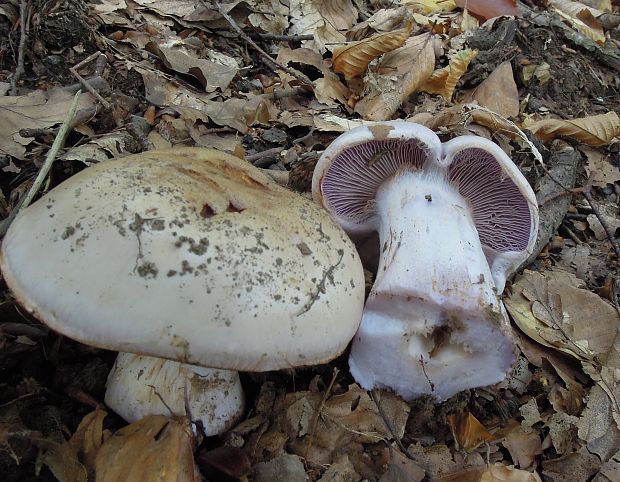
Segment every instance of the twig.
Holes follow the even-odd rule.
[[[284,147],[276,147],[272,148],[250,155],[246,156],[246,161],[253,163],[257,161],[266,157],[270,157],[281,153]]]
[[[279,35],[271,34],[261,33],[257,36],[264,40],[283,41],[290,41],[294,42],[298,41],[313,40],[314,38],[313,34],[301,35]]]
[[[111,110],[112,107],[110,103],[103,98],[93,87],[91,84],[78,73],[78,69],[91,62],[96,59],[98,60],[103,54],[99,52],[96,52],[69,69],[72,74],[78,79],[83,87],[90,93],[97,98],[98,101],[103,105],[105,110]],[[96,69],[100,69],[100,65],[96,65]]]
[[[414,460],[412,456],[410,455],[400,439],[396,434],[393,426],[391,422],[383,410],[380,403],[380,398],[378,390],[374,389],[369,392],[370,399],[371,398],[378,409],[379,413],[382,418],[392,437],[403,454],[409,459]]]
[[[40,188],[49,172],[54,162],[59,151],[63,145],[66,137],[71,128],[72,120],[76,113],[79,102],[81,91],[78,91],[75,96],[63,120],[63,124],[59,130],[42,166],[29,191],[3,222],[0,228],[0,237],[5,234],[9,226],[16,216],[20,212],[30,204]]]
[[[25,53],[24,55],[26,40],[26,28],[27,24],[26,13],[26,0],[21,0],[20,5],[20,40],[18,50],[18,56],[16,69],[11,81],[11,95],[15,96],[18,95],[18,89],[17,85],[21,76],[25,71],[24,61]]]
[[[617,258],[620,260],[620,247],[615,237],[615,233],[611,229],[607,222],[601,214],[592,197],[590,189],[584,189],[583,194],[586,200],[590,206],[593,212],[601,224],[613,248]]]
[[[308,438],[308,443],[305,450],[304,459],[306,462],[308,459],[308,455],[312,446],[313,440],[316,430],[321,412],[323,409],[327,399],[331,392],[336,379],[339,372],[338,368],[333,367],[332,377],[328,386],[324,393],[320,403],[314,415],[311,426]]]
[[[239,35],[242,39],[255,49],[268,64],[273,68],[279,69],[283,70],[298,80],[305,85],[312,86],[312,82],[307,77],[284,65],[279,63],[260,47],[247,35],[230,15],[224,11],[219,2],[215,1],[213,3],[213,7],[211,7],[203,0],[201,1],[206,8],[215,8],[218,12],[230,25]]]

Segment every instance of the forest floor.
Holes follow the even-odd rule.
[[[178,146],[216,147],[270,171],[279,182],[307,196],[314,166],[322,151],[341,133],[368,120],[406,119],[427,125],[444,141],[471,132],[492,139],[508,153],[536,191],[541,219],[535,257],[503,292],[518,352],[516,367],[501,385],[465,391],[438,405],[427,397],[408,403],[388,392],[361,390],[349,373],[346,353],[329,364],[296,371],[241,375],[249,409],[242,422],[220,437],[192,437],[185,417],[170,419],[165,441],[146,436],[127,449],[128,459],[114,458],[98,448],[126,423],[103,405],[106,380],[117,353],[86,346],[56,334],[23,310],[0,279],[0,479],[4,482],[40,480],[68,482],[94,480],[94,466],[113,465],[131,481],[152,480],[163,460],[176,460],[175,469],[160,480],[180,480],[337,481],[620,481],[620,364],[618,250],[620,182],[620,2],[607,0],[518,2],[484,2],[357,0],[236,0],[231,3],[153,0],[14,0],[0,4],[0,217],[10,221],[30,189],[63,123],[70,130],[39,193],[50,189],[91,164],[147,150]],[[64,121],[77,90],[82,89],[76,114]],[[180,461],[179,453],[194,454]]]

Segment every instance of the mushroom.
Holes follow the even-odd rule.
[[[343,352],[359,326],[364,300],[363,270],[356,249],[342,229],[313,202],[283,188],[248,163],[217,150],[197,148],[145,152],[93,165],[68,179],[25,210],[14,220],[2,244],[1,267],[5,280],[19,303],[50,327],[67,336],[93,346],[181,362],[177,364],[122,355],[109,379],[108,403],[130,420],[149,413],[170,414],[158,398],[175,411],[182,411],[184,394],[200,397],[195,389],[206,376],[229,379],[231,408],[224,412],[238,414],[243,404],[237,375],[208,372],[186,364],[236,371],[266,371],[325,363]],[[157,403],[151,406],[143,400],[125,408],[128,398],[150,388]],[[184,383],[177,382],[169,400],[171,372],[190,377]],[[213,414],[191,413],[208,427]],[[198,398],[190,400],[190,408],[210,405]],[[143,387],[115,386],[130,383],[130,378]],[[219,420],[215,433],[228,424]],[[138,374],[135,378],[121,372]]]
[[[377,230],[379,238],[379,261],[375,281],[366,303],[361,324],[352,344],[349,363],[354,378],[365,388],[389,388],[409,400],[427,393],[441,401],[464,389],[490,385],[502,380],[514,361],[514,350],[508,319],[500,298],[506,279],[532,251],[538,227],[537,201],[529,184],[508,156],[491,141],[475,136],[461,136],[443,144],[432,131],[423,126],[403,121],[388,121],[358,127],[340,136],[324,152],[317,165],[313,178],[313,195],[350,234],[359,236]]]

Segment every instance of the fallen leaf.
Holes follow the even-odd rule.
[[[542,463],[542,473],[545,477],[545,479],[553,482],[584,481],[592,480],[592,476],[594,476],[601,466],[601,462],[596,455],[589,453],[584,446],[580,450],[552,460],[544,460]]]
[[[538,474],[520,470],[510,466],[505,466],[501,464],[497,464],[489,467],[482,475],[479,482],[542,482]]]
[[[475,102],[479,105],[494,112],[506,118],[517,117],[519,113],[519,93],[514,78],[510,60],[502,63],[497,67],[493,71],[485,80],[474,89],[464,95],[463,102]],[[497,117],[483,111],[474,111],[476,123],[477,122],[487,126],[497,122]]]
[[[69,442],[69,445],[73,451],[79,458],[89,474],[89,480],[93,480],[92,477],[95,471],[95,460],[98,452],[104,441],[110,435],[103,432],[103,421],[108,414],[105,410],[97,409],[84,417]]]
[[[465,8],[470,12],[484,19],[488,19],[503,15],[518,16],[522,16],[516,5],[516,0],[495,0],[491,1],[487,0],[456,0],[456,4],[461,8]]]
[[[620,218],[617,204],[606,201],[604,201],[598,205],[599,214],[607,224],[611,231],[613,236],[618,228],[620,228]],[[589,214],[587,217],[587,221],[591,230],[594,232],[596,239],[600,240],[607,239],[608,236],[602,224],[597,216],[593,214]]]
[[[464,413],[453,414],[447,415],[447,420],[450,427],[457,446],[462,450],[469,452],[473,451],[484,442],[494,439],[492,435],[469,411]]]
[[[363,74],[366,70],[369,63],[376,58],[384,54],[402,46],[408,38],[412,28],[412,23],[409,26],[404,28],[385,33],[380,33],[356,42],[351,42],[339,47],[335,48],[333,52],[333,71],[344,74],[346,81]]]
[[[542,85],[548,82],[551,78],[551,68],[549,64],[545,62],[539,64],[533,64],[525,65],[522,70],[522,77],[523,81],[527,86],[531,83],[533,79],[537,79],[540,84]]]
[[[554,119],[547,119],[538,121],[526,126],[531,132],[544,141],[548,141],[559,136],[568,136],[591,146],[600,146],[609,144],[615,137],[620,135],[620,117],[613,111],[603,114],[570,120]]]
[[[465,49],[457,52],[450,58],[448,66],[434,71],[428,79],[421,85],[420,90],[430,93],[438,94],[448,101],[451,100],[457,83],[461,77],[466,71],[470,62],[475,58],[478,52],[477,50]]]
[[[579,147],[579,149],[586,158],[586,173],[587,171],[589,181],[594,185],[601,187],[605,187],[609,184],[613,184],[618,181],[620,181],[620,169],[616,166],[612,164],[610,155],[604,153],[599,150],[584,146]]]
[[[453,0],[403,0],[401,4],[410,6],[415,12],[421,13],[427,15],[436,13],[453,11],[457,7],[457,3]]]
[[[536,456],[542,454],[542,446],[540,436],[535,432],[525,432],[518,430],[508,434],[506,438],[502,443],[508,450],[515,465],[522,469],[527,469],[532,467]]]
[[[18,132],[24,128],[34,129],[39,128],[44,129],[62,123],[74,97],[73,93],[59,89],[46,92],[39,90],[23,96],[6,96],[0,97],[0,153],[22,159],[26,151],[25,146],[31,143],[33,138],[22,137]],[[94,106],[96,100],[90,93],[82,93],[79,100],[78,109],[84,109]]]
[[[619,316],[615,309],[597,295],[580,287],[583,283],[570,273],[554,268],[543,273],[526,270],[514,283],[512,294],[506,298],[505,303],[510,314],[521,330],[537,342],[568,354],[579,360],[590,360],[599,355],[607,353],[612,345],[619,323]]]
[[[230,58],[234,64],[224,65],[220,63],[201,58],[197,54],[180,42],[171,42],[159,44],[152,41],[146,45],[146,49],[158,56],[165,66],[179,73],[192,75],[199,81],[207,92],[211,92],[217,89],[224,90],[226,89],[239,70],[234,59]]]
[[[193,460],[193,436],[189,421],[185,418],[170,419],[160,415],[146,417],[115,432],[101,447],[96,457],[95,465],[97,477],[95,482],[117,482],[121,480],[127,482],[157,481],[162,482],[200,482],[200,476]]]
[[[565,0],[549,0],[547,5],[553,11],[557,13],[574,28],[580,32],[598,43],[603,44],[605,41],[605,33],[603,27],[596,17],[600,16],[603,12],[587,6],[582,3]]]
[[[612,402],[603,389],[599,386],[594,386],[590,391],[587,398],[587,404],[577,423],[579,438],[585,441],[590,452],[596,454],[604,461],[609,460],[616,452],[620,446],[620,430],[614,422],[612,411]]]
[[[356,104],[355,109],[365,120],[385,120],[390,119],[404,101],[415,92],[432,73],[435,62],[435,55],[430,36],[427,34],[409,38],[404,46],[385,54],[374,71],[366,75],[365,86],[368,91],[364,97]]]

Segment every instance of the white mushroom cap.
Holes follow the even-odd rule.
[[[283,188],[244,161],[212,149],[178,148],[166,151],[154,151],[103,162],[72,176],[22,213],[13,222],[3,242],[1,266],[6,281],[20,303],[57,332],[91,345],[218,368],[252,371],[272,370],[321,363],[332,359],[343,351],[358,327],[363,306],[364,286],[362,264],[350,240],[319,206]]]
[[[105,404],[130,423],[137,421],[148,415],[188,415],[194,421],[199,417],[206,435],[216,435],[229,429],[238,421],[244,410],[245,400],[238,373],[234,371],[215,369],[180,363],[174,361],[120,352],[108,377]]]

